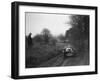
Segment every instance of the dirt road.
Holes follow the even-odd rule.
[[[53,66],[51,67],[62,66],[71,66],[84,65],[89,65],[89,54],[85,53],[86,54],[81,55],[83,54],[79,54],[76,56],[72,57],[68,57],[64,58],[63,55],[64,54],[61,54],[43,63],[38,66],[41,67],[49,67]]]

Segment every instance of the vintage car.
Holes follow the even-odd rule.
[[[74,49],[70,47],[64,47],[62,50],[62,51],[64,55],[64,57],[71,57],[76,55],[76,53]]]

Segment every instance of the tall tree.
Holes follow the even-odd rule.
[[[72,16],[71,17],[71,22],[70,23],[72,27],[70,30],[66,31],[66,35],[65,33],[66,38],[68,38],[71,42],[71,43],[77,47],[83,48],[81,47],[84,46],[83,44],[85,40],[87,40],[89,37],[89,16],[87,15],[74,15]]]
[[[45,29],[44,28],[42,32],[41,32],[44,38],[45,43],[48,43],[51,35],[49,30],[46,28]]]
[[[70,38],[77,39],[83,39],[88,38],[89,34],[89,16],[81,15],[75,15],[71,17],[71,22],[70,23],[72,27],[70,30],[66,31],[66,32],[65,36]],[[72,37],[71,38],[71,36],[72,36]]]

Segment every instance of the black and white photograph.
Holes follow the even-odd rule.
[[[56,14],[48,13],[42,13],[26,12],[25,15],[25,26],[26,28],[25,33],[26,31],[25,38],[25,42],[26,46],[25,53],[25,67],[28,68],[49,67],[51,67],[74,66],[89,65],[89,23],[89,15],[80,15],[66,14],[54,13]]]
[[[97,7],[95,6],[73,5],[55,4],[41,3],[21,2],[13,2],[12,5],[12,47],[11,66],[12,64],[11,73],[11,77],[15,79],[34,78],[50,77],[63,76],[82,75],[93,74],[97,74]]]

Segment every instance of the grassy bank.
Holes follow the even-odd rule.
[[[26,68],[31,68],[36,67],[42,63],[54,57],[55,57],[60,54],[60,48],[63,46],[57,45],[43,44],[35,43],[37,44],[35,44],[31,47],[30,48],[26,48]]]

